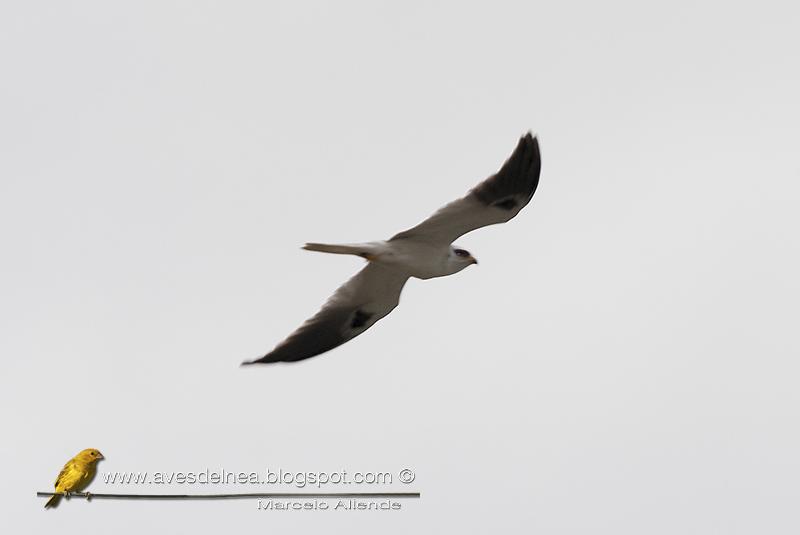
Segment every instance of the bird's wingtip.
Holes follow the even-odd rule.
[[[519,146],[520,150],[531,151],[535,159],[538,160],[540,159],[540,151],[538,139],[538,136],[533,134],[530,130],[520,140]]]
[[[521,137],[517,147],[512,158],[517,154],[532,154],[536,160],[539,158],[540,150],[539,148],[538,137],[529,130],[526,134]]]
[[[277,362],[268,358],[270,356],[269,354],[249,361],[244,361],[239,365],[242,367],[261,364],[271,364]]]

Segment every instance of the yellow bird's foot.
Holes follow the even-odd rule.
[[[90,492],[85,492],[85,497],[87,501],[90,501],[92,496]]]
[[[71,492],[67,491],[65,493],[64,491],[64,496],[68,501],[71,498],[72,494]]]

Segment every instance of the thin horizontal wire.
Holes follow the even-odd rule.
[[[416,492],[362,493],[294,493],[290,492],[282,493],[245,493],[223,494],[120,494],[75,492],[70,494],[70,498],[107,499],[132,499],[155,500],[203,500],[226,499],[263,498],[420,498],[422,493]],[[37,497],[50,497],[57,494],[67,497],[60,493],[48,492],[37,492]]]

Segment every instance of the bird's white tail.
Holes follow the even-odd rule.
[[[347,254],[365,257],[370,256],[370,248],[364,244],[333,244],[311,243],[306,243],[302,248],[306,250],[313,251],[337,254]]]

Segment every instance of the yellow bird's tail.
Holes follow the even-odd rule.
[[[50,507],[54,507],[58,504],[61,497],[61,495],[59,494],[54,494],[46,503],[44,507],[46,509]]]

